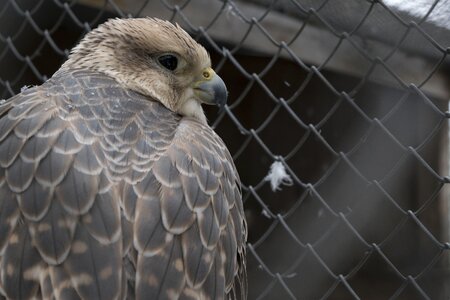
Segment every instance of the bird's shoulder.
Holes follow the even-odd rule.
[[[68,70],[63,70],[59,71],[49,80],[42,86],[46,93],[57,98],[56,101],[63,113],[69,113],[75,110],[83,117],[89,119],[93,117],[100,119],[110,118],[113,119],[128,119],[139,113],[148,113],[169,119],[177,119],[177,116],[166,108],[156,100],[124,87],[112,77],[100,72],[91,71],[82,69]]]

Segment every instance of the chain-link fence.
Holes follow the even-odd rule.
[[[110,17],[155,16],[177,22],[210,50],[215,68],[228,85],[229,103],[219,115],[215,109],[207,110],[210,122],[229,147],[241,176],[245,209],[249,225],[248,258],[249,299],[388,299],[450,299],[450,235],[449,176],[449,153],[448,106],[449,92],[450,1],[353,0],[329,1],[295,0],[286,1],[266,0],[241,1],[233,0],[153,0],[0,0],[0,98],[8,98],[26,85],[40,84],[53,74],[67,57],[69,50],[85,33]],[[277,174],[290,176],[274,191],[267,177],[272,167]]]

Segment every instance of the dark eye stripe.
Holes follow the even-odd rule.
[[[172,71],[176,69],[178,64],[178,60],[177,57],[174,56],[169,54],[170,55],[163,55],[158,58],[159,63],[164,67],[169,70]]]

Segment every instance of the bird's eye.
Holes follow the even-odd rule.
[[[167,54],[159,57],[158,60],[161,65],[167,69],[171,71],[173,71],[177,68],[178,62],[178,60],[176,56],[168,54]]]

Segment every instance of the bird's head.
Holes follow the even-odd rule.
[[[227,92],[224,82],[212,69],[209,55],[205,49],[193,39],[180,27],[169,22],[154,18],[139,18],[135,19],[112,19],[88,33],[72,51],[68,59],[62,68],[82,68],[104,73],[114,78],[126,88],[133,90],[157,100],[169,109],[179,114],[195,118],[206,123],[206,119],[201,107],[202,103],[222,106],[226,103]]]

